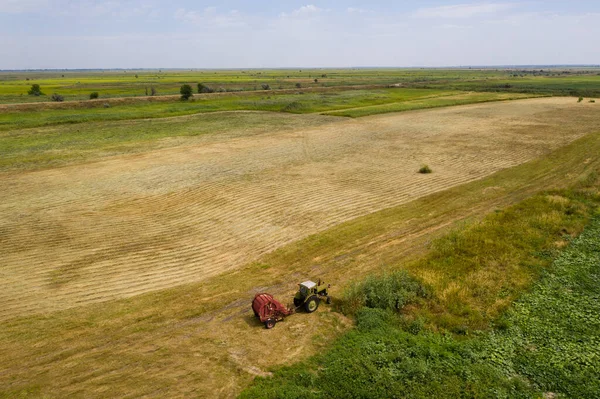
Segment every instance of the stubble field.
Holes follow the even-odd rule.
[[[293,119],[287,128],[235,128],[227,132],[192,138],[175,147],[40,171],[6,172],[1,180],[0,251],[3,255],[3,288],[0,293],[0,315],[2,319],[54,311],[121,298],[195,282],[244,265],[277,248],[340,223],[470,181],[540,156],[600,128],[595,104],[578,104],[571,98],[550,98],[478,105],[344,120],[326,116],[278,115],[269,118]],[[203,124],[203,115],[171,119],[170,123]],[[267,116],[261,113],[245,113],[230,116],[250,121]],[[428,164],[435,172],[429,176],[416,173],[422,164]],[[151,126],[152,121],[143,120],[126,123]]]

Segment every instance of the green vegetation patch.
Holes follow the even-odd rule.
[[[389,306],[365,306],[357,312],[357,328],[338,339],[330,350],[303,363],[277,370],[274,377],[256,379],[254,385],[242,394],[241,398],[380,398],[384,397],[437,398],[477,397],[532,398],[552,393],[572,397],[600,397],[600,383],[596,376],[600,373],[600,219],[596,208],[600,201],[597,191],[584,190],[577,193],[570,191],[539,195],[503,212],[504,217],[490,216],[478,227],[465,230],[460,239],[454,235],[439,241],[437,245],[451,245],[445,249],[446,267],[461,275],[473,266],[459,267],[466,262],[456,262],[455,253],[464,260],[468,258],[474,261],[489,256],[480,229],[484,227],[494,230],[494,224],[501,223],[508,233],[516,220],[521,219],[519,226],[537,230],[544,217],[557,217],[567,226],[575,213],[591,215],[596,213],[584,234],[574,239],[568,236],[569,248],[560,253],[553,263],[549,262],[553,255],[545,246],[547,240],[537,234],[514,251],[529,254],[513,260],[517,265],[534,253],[540,265],[547,262],[552,264],[539,272],[541,277],[528,294],[524,295],[499,319],[495,330],[466,339],[447,333],[437,333],[422,327],[430,321],[411,317],[410,305],[404,307],[401,313]],[[361,285],[372,291],[379,284],[385,293],[390,278],[371,279]],[[415,279],[405,275],[400,279],[401,291],[414,292]],[[555,206],[559,199],[549,200],[548,195],[571,199],[559,215]],[[464,240],[482,243],[470,247],[470,254],[465,251]],[[546,235],[549,240],[556,236],[550,229]],[[356,289],[350,289],[348,296],[354,299]],[[524,217],[531,212],[535,217]],[[530,268],[525,260],[525,270]],[[575,211],[572,206],[582,207]]]
[[[109,108],[104,108],[102,102],[95,102],[64,104],[59,108],[51,108],[38,105],[32,109],[7,109],[0,112],[0,131],[62,124],[139,119],[153,119],[220,111],[235,111],[242,110],[299,113],[312,113],[382,104],[393,103],[451,95],[457,92],[426,89],[394,89],[329,91],[312,93],[272,93],[268,92],[256,93],[231,93],[194,98],[189,101],[175,101],[161,102],[145,101],[129,104],[115,102],[111,103]]]

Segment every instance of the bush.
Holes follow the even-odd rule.
[[[90,95],[90,99],[97,99],[99,97],[99,93],[97,92],[92,92]]]
[[[197,89],[198,93],[213,93],[214,91],[215,90],[201,83],[198,83],[197,85]]]
[[[301,88],[302,87],[301,83],[296,83],[295,86],[297,88]]]
[[[53,93],[51,97],[51,100],[57,102],[62,102],[64,101],[64,97],[63,96],[56,93]]]
[[[579,97],[578,99],[578,103],[582,102],[583,101],[583,97]]]
[[[182,100],[187,100],[191,97],[193,96],[192,89],[191,85],[185,84],[183,85],[182,85],[180,89],[181,97]]]
[[[417,280],[405,271],[401,270],[393,273],[381,276],[370,276],[362,282],[350,286],[346,293],[342,307],[342,312],[351,314],[355,313],[363,307],[386,310],[398,311],[408,304],[413,303],[420,298],[426,298],[430,296],[429,290],[425,287]]]
[[[427,174],[432,173],[432,169],[427,165],[423,165],[419,170],[418,172],[422,174]]]
[[[262,84],[261,86],[263,90],[271,90],[270,85],[268,84]]]
[[[41,91],[40,85],[38,84],[33,84],[28,92],[29,95],[40,96],[40,95],[44,95]]]
[[[591,103],[595,103],[595,100],[592,99],[588,101]]]

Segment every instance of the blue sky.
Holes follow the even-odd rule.
[[[394,66],[513,65],[522,64],[600,64],[600,1],[402,1],[280,1],[268,0],[242,1],[238,0],[202,1],[174,0],[168,2],[152,0],[0,0],[0,69],[71,68],[226,68]]]

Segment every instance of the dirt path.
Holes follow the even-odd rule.
[[[0,181],[0,252],[2,256],[0,303],[0,319],[27,314],[48,312],[137,294],[197,281],[245,264],[285,244],[357,216],[407,202],[424,195],[479,178],[544,154],[600,127],[596,104],[578,104],[571,98],[548,98],[391,114],[352,120],[344,119],[318,129],[278,132],[224,140],[215,140],[137,155],[116,157],[107,161],[7,176]],[[426,162],[435,172],[430,175],[417,175],[416,170]]]

